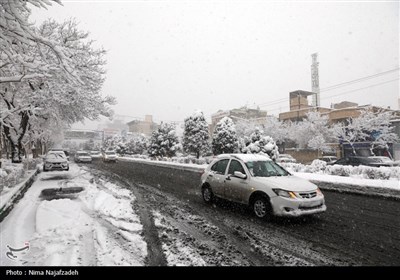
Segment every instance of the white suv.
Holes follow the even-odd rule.
[[[213,201],[214,197],[218,197],[250,206],[258,218],[266,218],[272,215],[281,216],[297,216],[320,213],[326,211],[324,196],[316,185],[304,179],[293,176],[289,172],[266,156],[250,154],[225,154],[217,157],[206,169],[201,178],[201,185],[202,195],[205,202],[210,203]]]

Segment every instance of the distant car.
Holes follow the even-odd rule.
[[[296,163],[297,161],[294,157],[288,154],[279,154],[278,159],[277,158],[276,162],[281,163]]]
[[[103,154],[103,158],[102,156],[103,162],[116,162],[117,160],[117,155],[115,151],[105,151]]]
[[[339,159],[335,156],[324,156],[320,158],[317,159],[320,160],[324,161],[329,165],[330,165],[334,163],[334,162],[338,160]]]
[[[102,155],[100,151],[90,151],[90,156],[91,156],[93,160],[100,159],[102,158]]]
[[[383,159],[381,158],[383,157],[377,157],[373,156],[367,157],[355,156],[352,156],[348,157],[342,158],[334,162],[333,164],[342,165],[360,166],[361,165],[375,167],[382,167],[380,166],[390,167],[395,165],[395,162],[393,161],[388,162]]]
[[[318,187],[314,184],[304,179],[292,175],[282,167],[266,156],[250,154],[225,154],[217,157],[205,170],[201,177],[201,182],[200,186],[203,199],[206,203],[210,203],[217,197],[250,206],[255,214],[258,218],[266,218],[272,215],[292,217],[320,213],[326,211],[324,196]]]
[[[51,151],[45,156],[43,166],[43,171],[45,172],[49,171],[58,170],[68,171],[69,169],[69,164],[67,158],[64,153]]]
[[[90,163],[92,162],[92,158],[88,152],[84,151],[79,151],[75,153],[75,157],[74,158],[75,162],[79,163],[82,162],[86,162]]]

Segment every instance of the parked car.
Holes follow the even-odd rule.
[[[92,160],[101,159],[102,157],[102,155],[100,151],[90,151],[90,155],[92,158]]]
[[[117,155],[115,151],[105,151],[102,158],[104,162],[116,162],[117,160]]]
[[[79,151],[75,153],[75,157],[74,158],[75,162],[79,163],[82,162],[86,162],[90,163],[92,162],[92,158],[88,152],[84,151]]]
[[[45,172],[49,171],[58,170],[68,171],[69,169],[69,164],[67,158],[64,153],[52,151],[50,151],[46,156],[44,159],[43,166],[43,171]]]
[[[393,160],[388,157],[384,156],[370,156],[369,159],[374,161],[375,162],[379,165],[382,166],[389,166],[387,167],[395,166],[399,166],[399,164]]]
[[[250,206],[257,217],[262,218],[266,218],[273,215],[280,216],[299,216],[320,213],[326,211],[324,196],[318,187],[314,184],[304,179],[296,177],[291,174],[282,167],[267,157],[262,155],[244,154],[225,154],[217,157],[205,170],[201,177],[201,191],[203,199],[207,203],[211,203],[215,197],[221,198]]]
[[[296,163],[297,161],[294,157],[288,154],[279,154],[278,159],[277,158],[276,162],[281,163]]]
[[[317,159],[320,160],[324,161],[329,165],[330,165],[334,163],[334,162],[338,160],[339,159],[335,156],[324,156],[320,158]]]
[[[362,165],[376,167],[384,166],[388,167],[396,165],[394,161],[393,161],[388,158],[391,161],[389,161],[382,159],[383,157],[369,156],[371,157],[351,156],[349,157],[345,157],[338,160],[332,164],[357,166]]]

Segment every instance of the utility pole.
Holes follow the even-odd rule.
[[[312,91],[314,94],[312,97],[312,106],[315,107],[319,107],[320,105],[320,94],[319,81],[319,77],[318,64],[319,66],[318,57],[318,53],[313,53],[315,54],[312,54],[311,76],[312,84]]]

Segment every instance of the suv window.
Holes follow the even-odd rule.
[[[238,171],[244,174],[246,174],[240,162],[236,160],[231,160],[228,171],[228,174],[233,175],[235,171]]]
[[[223,159],[225,160],[221,160],[215,163],[211,168],[211,170],[216,172],[217,173],[221,174],[225,174],[225,171],[229,161],[229,159]]]

